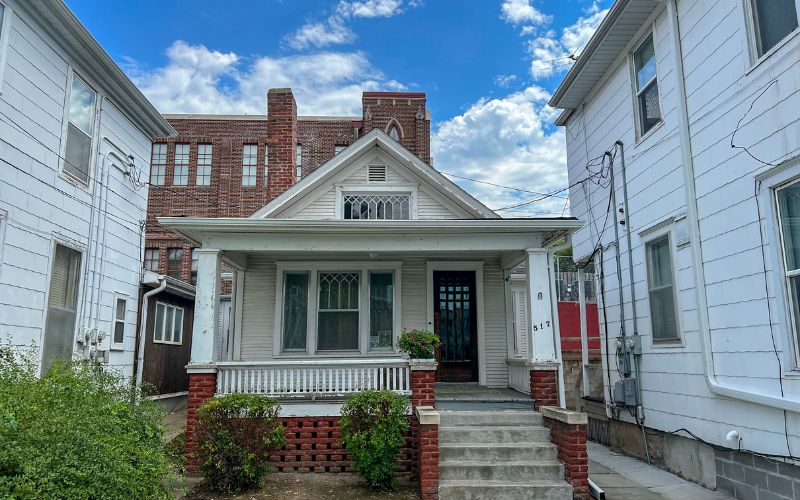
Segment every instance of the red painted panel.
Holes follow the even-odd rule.
[[[580,321],[580,310],[579,303],[575,302],[557,302],[558,310],[562,351],[581,351]],[[589,346],[590,352],[595,349],[599,353],[600,346],[599,331],[598,311],[596,303],[586,303],[587,326],[587,330],[589,341]]]

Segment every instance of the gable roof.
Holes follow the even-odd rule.
[[[549,101],[551,107],[571,110],[578,107],[606,73],[643,25],[658,7],[663,5],[662,0],[616,0],[611,8]],[[569,113],[565,113],[557,120],[556,125],[563,125]]]
[[[497,214],[449,179],[436,170],[381,130],[373,129],[337,155],[253,214],[249,218],[267,218],[295,200],[309,193],[330,179],[369,149],[378,146],[389,155],[424,179],[430,186],[471,215],[477,218],[500,218]]]

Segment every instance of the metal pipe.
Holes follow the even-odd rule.
[[[142,308],[138,347],[137,352],[136,379],[136,386],[140,387],[142,383],[143,372],[144,352],[146,336],[146,331],[149,302],[150,297],[157,294],[166,289],[167,285],[165,276],[159,276],[160,283],[158,287],[143,294],[141,308]]]
[[[626,334],[625,329],[626,321],[624,303],[623,281],[622,277],[620,247],[619,242],[619,223],[615,190],[615,177],[614,172],[613,157],[611,153],[607,151],[604,156],[608,156],[610,160],[609,173],[610,171],[610,186],[614,217],[614,228],[616,273],[618,282],[618,287],[620,318],[620,334],[622,345],[622,366],[623,376],[628,376],[631,372],[630,361],[627,355]]]
[[[586,302],[584,278],[584,269],[580,266],[577,271],[578,279],[579,313],[580,317],[581,352],[582,364],[582,386],[584,398],[590,395],[589,376],[588,378],[589,355],[587,321]]]

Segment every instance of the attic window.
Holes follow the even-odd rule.
[[[397,194],[391,193],[377,194],[345,194],[343,198],[343,219],[391,220],[406,220],[410,219],[410,214],[411,198],[409,194]]]
[[[367,176],[369,182],[386,182],[387,178],[387,165],[368,165],[368,169]]]

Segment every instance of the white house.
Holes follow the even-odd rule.
[[[61,0],[0,0],[0,197],[0,340],[17,345],[35,345],[45,370],[55,358],[71,357],[74,353],[98,359],[128,375],[132,375],[143,235],[142,223],[146,216],[147,188],[151,139],[175,133]]]
[[[564,111],[556,122],[566,128],[572,214],[584,223],[573,237],[575,261],[593,259],[604,278],[598,285],[609,431],[626,451],[638,453],[703,484],[734,492],[738,498],[774,494],[789,498],[800,493],[798,458],[800,454],[800,297],[797,286],[798,197],[800,193],[800,2],[789,0],[666,0],[618,0],[552,97],[551,105]],[[649,449],[642,447],[642,435],[648,435]]]

